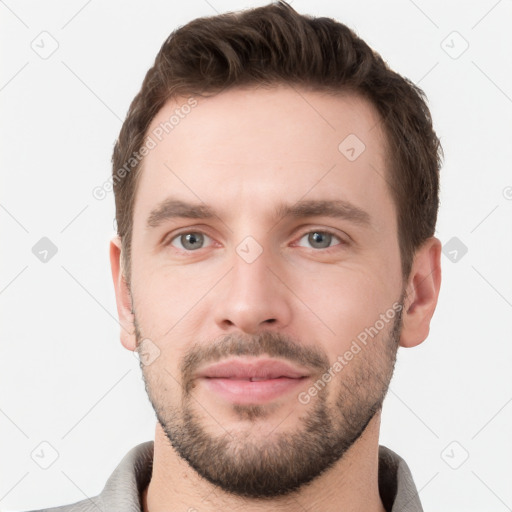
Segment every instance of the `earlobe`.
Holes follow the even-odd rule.
[[[400,339],[400,346],[407,347],[414,347],[423,342],[428,336],[431,320],[437,304],[441,281],[441,242],[435,237],[431,237],[416,251],[406,291],[406,297],[402,317],[403,324]]]
[[[110,259],[112,275],[115,292],[117,308],[120,326],[120,336],[122,345],[129,350],[133,351],[136,347],[136,340],[134,324],[134,318],[132,306],[132,299],[130,289],[123,271],[121,255],[121,239],[116,235],[110,240]]]

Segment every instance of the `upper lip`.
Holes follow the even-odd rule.
[[[274,359],[263,359],[253,360],[231,359],[219,362],[206,367],[197,373],[197,377],[218,378],[247,379],[255,378],[262,379],[270,379],[282,377],[295,378],[307,377],[310,374],[305,370],[294,366],[288,363]]]

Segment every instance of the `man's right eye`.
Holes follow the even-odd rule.
[[[203,233],[195,231],[186,231],[188,232],[183,232],[176,235],[168,242],[164,245],[172,245],[180,250],[189,252],[197,250],[202,248],[206,240],[212,240],[209,236]]]

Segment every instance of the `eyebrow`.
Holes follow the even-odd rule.
[[[277,219],[291,218],[298,219],[317,216],[323,216],[343,219],[364,227],[371,227],[371,217],[366,211],[345,200],[303,200],[292,204],[282,203],[278,204],[273,212]],[[160,203],[151,211],[146,224],[148,229],[156,228],[161,225],[164,221],[176,218],[207,219],[220,216],[211,207],[203,203],[190,203],[172,198],[168,198]]]

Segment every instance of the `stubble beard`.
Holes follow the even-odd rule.
[[[239,419],[249,422],[247,429],[230,429],[221,425],[222,434],[211,434],[204,426],[205,407],[198,403],[194,396],[193,371],[199,363],[234,355],[266,355],[286,358],[319,367],[329,366],[329,362],[323,353],[314,349],[300,350],[298,344],[274,331],[266,331],[251,337],[228,335],[212,346],[205,348],[194,345],[181,363],[181,403],[169,403],[161,378],[152,374],[151,366],[141,367],[147,393],[163,431],[177,454],[191,466],[199,475],[228,493],[244,498],[269,499],[287,495],[310,483],[337,463],[360,437],[370,422],[381,408],[393,373],[402,323],[400,309],[387,331],[367,344],[378,343],[379,347],[365,346],[343,370],[334,376],[331,381],[312,398],[307,408],[297,400],[300,414],[294,431],[279,429],[279,424],[267,435],[255,435],[255,425],[273,414],[272,404],[256,405],[233,404],[232,409]],[[329,406],[328,395],[336,393],[335,406]],[[135,320],[137,344],[142,338],[139,326]],[[213,418],[216,424],[223,422]]]

